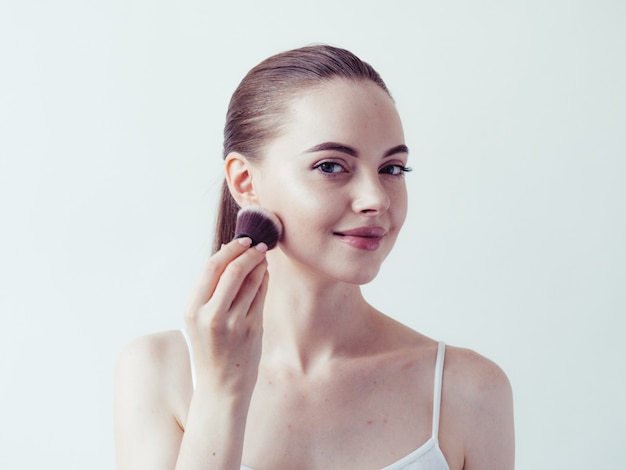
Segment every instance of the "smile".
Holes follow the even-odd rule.
[[[378,249],[384,236],[386,235],[386,231],[384,228],[376,226],[366,226],[339,232],[334,232],[334,235],[343,242],[355,248],[365,250],[374,250]]]

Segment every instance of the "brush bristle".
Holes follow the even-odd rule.
[[[263,242],[271,249],[275,247],[282,233],[282,225],[275,215],[260,206],[249,206],[243,208],[238,212],[235,233],[235,238],[249,237],[252,241],[251,247]]]

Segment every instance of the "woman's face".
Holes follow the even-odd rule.
[[[392,99],[377,85],[369,81],[355,82],[338,79],[316,87],[306,89],[288,104],[281,135],[266,146],[262,158],[253,168],[253,184],[259,203],[276,214],[282,220],[284,232],[278,248],[296,268],[331,280],[362,284],[372,280],[394,244],[407,212],[407,198],[404,173],[408,155],[400,119]]]

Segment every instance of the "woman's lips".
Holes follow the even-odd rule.
[[[355,248],[366,250],[375,250],[380,246],[382,239],[386,234],[386,230],[382,227],[376,226],[365,226],[334,233],[341,241]]]

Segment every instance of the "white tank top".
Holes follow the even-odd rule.
[[[438,437],[443,370],[445,354],[445,343],[439,341],[435,368],[432,423],[432,433],[429,439],[415,450],[409,454],[380,470],[450,470],[449,466],[439,446]],[[189,351],[191,366],[192,383],[195,389],[196,379],[192,348],[189,337],[185,329],[181,330],[187,344]],[[242,465],[240,470],[253,470],[252,468]]]

